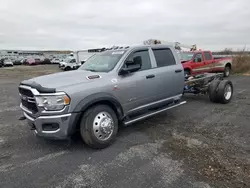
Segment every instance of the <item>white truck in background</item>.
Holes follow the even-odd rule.
[[[81,65],[85,63],[85,61],[92,57],[97,53],[103,52],[103,51],[107,49],[103,48],[101,49],[93,49],[83,50],[75,51],[74,53],[70,53],[70,55],[63,61],[59,63],[59,68],[60,68],[65,71],[74,70],[78,69]]]

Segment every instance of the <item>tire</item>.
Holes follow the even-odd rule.
[[[80,129],[81,136],[85,143],[92,148],[97,149],[102,149],[107,147],[111,145],[115,139],[118,131],[118,120],[116,114],[113,109],[106,105],[95,105],[87,110],[83,115],[81,120]],[[100,123],[104,121],[108,121],[106,123],[107,126],[103,128],[102,129],[101,125],[105,125]]]
[[[208,93],[210,101],[215,103],[218,102],[217,89],[220,83],[220,80],[215,80],[211,82],[208,89]]]
[[[231,68],[228,66],[226,66],[224,70],[224,77],[229,77],[231,72]]]
[[[70,71],[72,69],[69,67],[67,67],[63,70],[66,71]]]
[[[217,96],[218,102],[224,104],[226,104],[230,102],[233,96],[233,86],[232,82],[227,80],[222,80],[224,81],[221,81],[218,87]]]

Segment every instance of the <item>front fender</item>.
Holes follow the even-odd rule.
[[[90,95],[81,100],[76,106],[73,111],[74,112],[83,112],[89,107],[94,104],[98,102],[108,101],[108,102],[112,103],[115,107],[120,118],[121,117],[123,116],[123,110],[121,105],[117,99],[112,95],[107,93],[101,92],[102,93],[98,93]]]
[[[70,124],[68,132],[69,132],[69,135],[72,135],[76,130],[78,124],[83,112],[89,108],[91,106],[99,102],[101,103],[103,102],[107,102],[112,103],[112,105],[116,108],[117,116],[118,114],[118,118],[120,121],[123,117],[123,110],[121,105],[117,99],[113,96],[111,94],[105,93],[101,92],[103,93],[98,93],[90,95],[81,100],[72,111],[72,115],[70,119]]]

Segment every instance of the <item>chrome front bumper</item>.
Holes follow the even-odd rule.
[[[55,139],[64,139],[68,138],[69,134],[70,119],[71,115],[69,112],[69,114],[59,115],[43,116],[37,117],[39,118],[34,118],[29,115],[25,112],[23,112],[28,122],[29,126],[33,127],[36,134],[37,135],[43,137]],[[55,130],[51,131],[47,131],[43,130],[43,125],[46,124],[52,124],[55,123],[59,125],[59,128]]]

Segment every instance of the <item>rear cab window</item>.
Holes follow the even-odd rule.
[[[212,57],[210,53],[208,52],[204,52],[205,60],[212,60]]]
[[[158,49],[152,49],[152,50],[154,54],[157,66],[157,67],[161,67],[168,66],[176,65],[176,62],[172,52],[169,48],[162,48]]]

